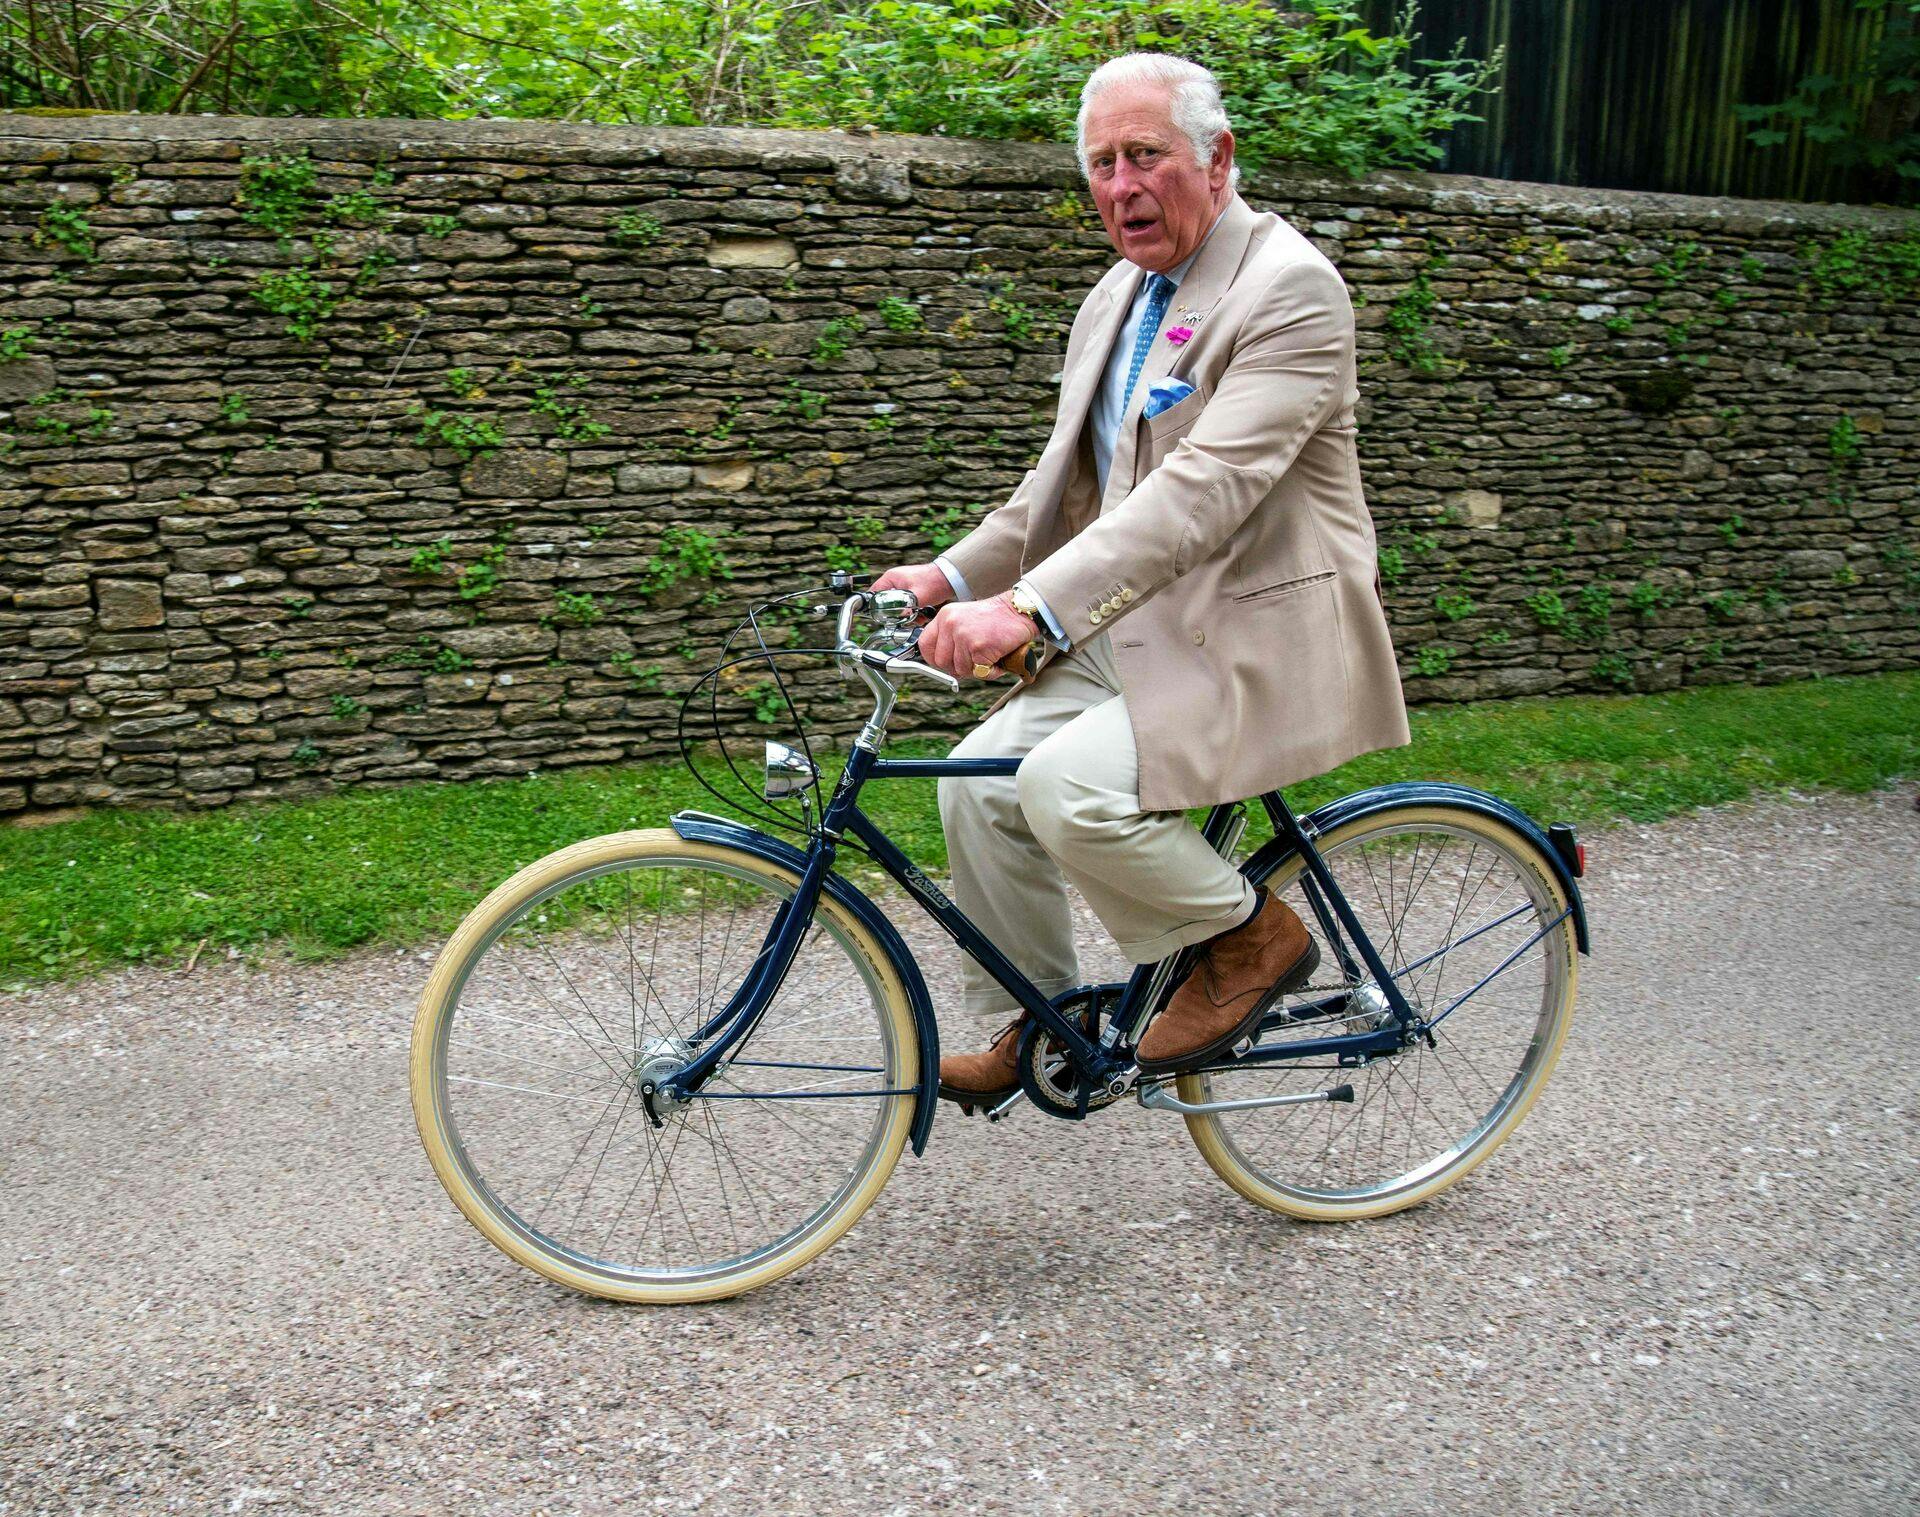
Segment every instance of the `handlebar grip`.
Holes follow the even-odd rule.
[[[1023,646],[1014,650],[998,661],[997,667],[1016,678],[1022,685],[1033,684],[1043,663],[1047,644],[1043,639],[1035,638]]]

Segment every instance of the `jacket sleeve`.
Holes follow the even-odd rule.
[[[1277,271],[1241,327],[1222,377],[1184,439],[1129,495],[1026,574],[1029,585],[1045,599],[1074,643],[1109,628],[1170,582],[1206,558],[1238,528],[1293,462],[1305,441],[1339,409],[1354,363],[1354,321],[1346,286],[1330,263],[1295,262]]]
[[[989,598],[1011,587],[1020,578],[1031,489],[1037,470],[1028,471],[1005,503],[987,515],[974,529],[940,555],[958,569],[973,598]]]

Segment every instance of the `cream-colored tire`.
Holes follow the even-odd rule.
[[[436,1175],[467,1220],[507,1256],[557,1283],[601,1297],[658,1304],[719,1299],[765,1284],[804,1266],[848,1232],[888,1180],[912,1126],[919,1043],[906,992],[887,952],[856,916],[823,894],[796,961],[753,1032],[706,1090],[681,1106],[658,1106],[642,1091],[687,1058],[751,964],[773,913],[798,885],[794,873],[751,854],[651,829],[592,838],[535,861],[494,890],[464,920],[437,958],[415,1014],[410,1085],[418,1130]]]
[[[1261,1206],[1304,1220],[1339,1221],[1376,1217],[1424,1202],[1468,1174],[1509,1136],[1535,1102],[1555,1066],[1571,1020],[1577,978],[1574,930],[1564,888],[1536,846],[1510,826],[1474,811],[1429,803],[1369,815],[1326,833],[1316,843],[1381,955],[1426,1018],[1446,1013],[1434,1028],[1434,1047],[1421,1043],[1357,1069],[1332,1067],[1328,1059],[1216,1068],[1181,1076],[1176,1093],[1189,1103],[1353,1086],[1354,1100],[1186,1116],[1189,1132],[1210,1167],[1238,1193]],[[1324,950],[1314,985],[1288,1002],[1301,1006],[1345,979],[1301,888],[1302,862],[1295,854],[1264,882],[1306,920]],[[1361,998],[1330,1014],[1263,1035],[1260,1046],[1363,1029],[1382,1003]],[[1491,981],[1446,1009],[1490,971]]]

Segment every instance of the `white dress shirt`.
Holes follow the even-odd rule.
[[[1149,298],[1150,278],[1143,278],[1109,354],[1101,383],[1094,396],[1089,414],[1099,493],[1103,497],[1119,432],[1128,403],[1127,382],[1132,357]],[[968,600],[973,598],[963,576],[943,554],[934,560],[951,584],[957,599]],[[1224,207],[1193,254],[1165,274],[1176,290],[1225,213]],[[1033,595],[1054,641],[1064,648],[1070,645],[1058,620],[1041,597]]]

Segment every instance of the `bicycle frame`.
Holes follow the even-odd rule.
[[[730,999],[694,1033],[691,1041],[702,1051],[667,1083],[677,1096],[695,1092],[752,1032],[797,954],[843,837],[851,835],[910,896],[1033,1017],[1057,1039],[1089,1090],[1124,1088],[1132,1073],[1131,1051],[1151,1009],[1147,998],[1165,988],[1160,964],[1139,965],[1125,983],[1105,1036],[1096,1041],[1055,1005],[1097,987],[1077,987],[1052,1000],[1039,990],[857,805],[864,784],[875,779],[1005,777],[1018,773],[1019,758],[885,759],[871,748],[855,745],[805,856],[799,885],[777,911],[755,961]],[[1417,1017],[1300,822],[1278,791],[1259,797],[1274,825],[1275,841],[1300,852],[1309,878],[1307,894],[1322,931],[1345,965],[1352,965],[1351,948],[1368,982],[1378,987],[1393,1019],[1372,1030],[1255,1046],[1235,1059],[1236,1066],[1311,1058],[1361,1059],[1395,1051],[1421,1032]],[[1351,994],[1345,991],[1320,1003],[1269,1014],[1260,1032],[1334,1008]],[[1211,810],[1202,833],[1218,847],[1239,808],[1225,803]]]

